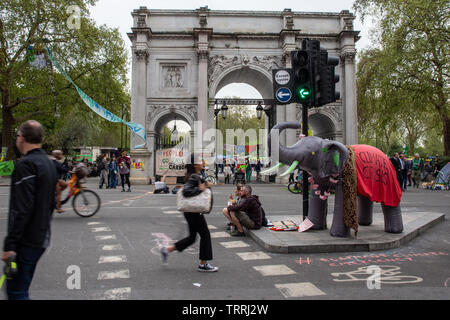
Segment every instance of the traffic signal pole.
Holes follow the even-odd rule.
[[[304,170],[303,171],[303,177],[302,181],[303,191],[303,221],[307,217],[309,208],[309,191],[308,172]],[[303,103],[302,106],[302,134],[306,136],[308,136],[308,103]]]

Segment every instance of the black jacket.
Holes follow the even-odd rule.
[[[229,213],[231,211],[235,212],[239,211],[246,212],[250,219],[254,221],[256,229],[260,228],[262,224],[262,220],[261,203],[258,196],[250,195],[248,197],[244,198],[237,204],[231,205],[227,207]]]
[[[188,197],[193,197],[198,195],[202,192],[199,187],[200,182],[201,183],[205,183],[205,180],[201,178],[201,176],[197,174],[192,174],[186,182],[183,189],[183,196]]]
[[[17,164],[12,176],[10,198],[8,228],[8,233],[4,242],[4,251],[17,251],[17,247],[24,246],[36,248],[42,248],[46,239],[50,234],[50,224],[55,204],[55,191],[57,180],[57,172],[54,164],[42,149],[33,149],[26,154]]]

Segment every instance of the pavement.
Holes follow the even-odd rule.
[[[374,216],[374,220],[372,226],[359,226],[358,236],[355,238],[353,230],[351,236],[347,238],[332,237],[328,230],[308,230],[304,232],[292,231],[273,231],[268,228],[262,228],[258,230],[246,230],[248,235],[267,251],[277,253],[319,253],[342,252],[351,252],[385,250],[399,247],[407,243],[431,227],[445,220],[445,215],[441,213],[429,212],[416,212],[404,211],[402,214],[404,226],[403,232],[399,234],[393,234],[384,232],[384,218],[380,215]],[[267,217],[272,221],[290,220],[299,225],[303,221],[302,217],[298,216],[290,216],[276,215]],[[331,226],[332,215],[327,217],[327,225]]]

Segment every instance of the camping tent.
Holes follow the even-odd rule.
[[[446,164],[439,173],[435,181],[435,184],[449,185],[450,175],[450,162]]]

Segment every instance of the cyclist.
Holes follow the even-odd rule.
[[[80,163],[76,165],[76,167],[70,172],[72,175],[72,177],[68,184],[69,188],[69,193],[68,197],[72,196],[74,193],[77,187],[77,181],[83,179],[88,176],[89,171],[87,167],[82,163]]]

